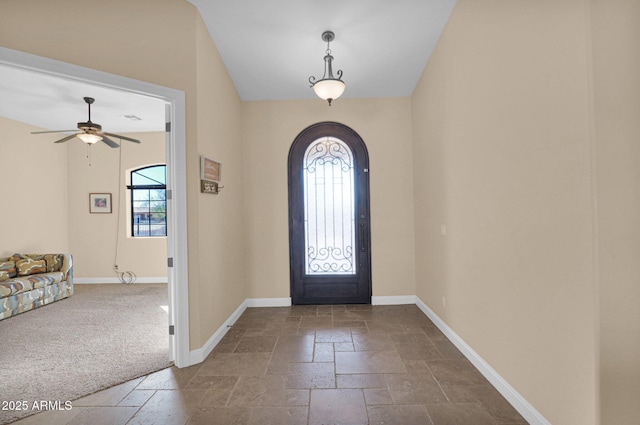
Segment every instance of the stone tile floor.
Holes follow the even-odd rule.
[[[172,367],[74,401],[72,410],[45,412],[20,420],[17,424],[66,424],[241,425],[466,425],[523,424],[527,423],[415,305],[389,306],[340,305],[336,306],[299,306],[276,308],[248,308],[203,363],[184,369]]]

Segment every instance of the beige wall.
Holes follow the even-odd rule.
[[[0,257],[10,256],[14,253],[65,253],[69,251],[67,192],[67,148],[54,145],[42,135],[30,135],[31,131],[43,130],[6,118],[0,117],[0,181],[3,187],[3,195],[0,208]]]
[[[165,163],[165,136],[163,132],[149,133],[126,134],[140,140],[140,144],[123,141],[120,149],[113,149],[101,142],[89,147],[75,139],[67,142],[68,155],[69,229],[69,251],[74,255],[74,276],[79,279],[86,278],[115,278],[114,266],[117,239],[118,264],[120,272],[130,271],[139,277],[167,277],[166,257],[167,246],[165,237],[141,238],[132,238],[130,230],[130,213],[129,192],[125,187],[129,182],[130,170],[146,166]],[[89,214],[89,193],[112,193],[112,214]],[[122,157],[121,174],[118,178],[120,154]],[[50,142],[56,139],[50,135],[47,140]]]
[[[187,201],[188,218],[190,349],[200,348],[242,300],[245,284],[242,274],[236,271],[238,261],[220,265],[213,275],[201,276],[200,258],[210,261],[217,253],[216,246],[225,246],[236,252],[242,249],[242,238],[222,239],[212,226],[201,224],[208,220],[219,222],[238,202],[224,203],[219,214],[200,201],[198,173],[200,152],[213,143],[215,133],[199,131],[199,120],[210,120],[219,124],[218,132],[234,134],[229,139],[219,139],[220,146],[235,152],[241,152],[240,130],[237,126],[241,115],[240,101],[211,40],[207,38],[197,10],[185,0],[141,0],[133,2],[128,0],[64,0],[53,2],[43,2],[39,0],[3,0],[0,18],[0,45],[5,47],[184,91],[186,100]],[[212,295],[212,282],[231,292],[232,296],[216,299]],[[242,234],[242,229],[238,219],[229,221],[227,233]],[[75,12],[90,10],[90,19],[69,19]],[[233,154],[231,163],[224,164],[231,168],[241,168],[237,154]],[[204,93],[216,95],[201,103]],[[224,308],[214,310],[219,304],[224,304]],[[188,282],[176,282],[181,286]]]
[[[516,2],[508,0],[459,0],[413,95],[414,173],[416,232],[417,295],[546,418],[553,424],[594,424],[597,420],[596,333],[592,180],[588,98],[586,12],[583,0]],[[447,226],[446,236],[441,234],[442,224]]]
[[[595,146],[597,154],[598,221],[599,237],[600,348],[601,424],[629,425],[638,423],[640,416],[640,263],[640,136],[640,51],[637,44],[640,39],[640,2],[625,0],[592,0],[590,14],[592,22],[594,109]]]
[[[197,201],[197,210],[189,209],[189,224],[197,220],[199,231],[196,235],[190,235],[197,248],[189,250],[190,262],[197,261],[200,286],[190,286],[190,308],[198,308],[198,322],[190,321],[198,327],[191,330],[193,347],[195,341],[200,341],[200,345],[204,344],[218,328],[246,298],[246,264],[243,221],[244,213],[243,195],[244,181],[241,135],[241,102],[203,22],[198,16],[196,24],[197,68],[197,106],[198,112],[197,135],[197,146],[189,159],[188,182],[190,193]],[[222,192],[217,195],[200,193],[200,168],[199,159],[201,155],[221,163]]]
[[[290,297],[287,164],[289,150],[296,136],[309,125],[324,121],[335,121],[347,125],[360,135],[368,148],[370,163],[372,266],[373,296],[402,295],[415,295],[413,220],[413,198],[411,149],[410,98],[391,98],[387,99],[339,99],[330,106],[318,100],[244,102],[243,141],[246,179],[245,188],[246,223],[245,232],[247,242],[249,298]]]

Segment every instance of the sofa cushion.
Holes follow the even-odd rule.
[[[18,276],[26,276],[39,273],[46,273],[47,269],[45,260],[34,260],[30,258],[26,257],[27,258],[20,259],[16,261],[16,266],[18,270]]]
[[[44,274],[44,276],[46,276],[52,279],[54,279],[53,280],[52,284],[57,283],[59,283],[65,281],[66,279],[63,272],[59,271],[57,272],[52,272]],[[37,275],[40,276],[42,275]]]
[[[29,291],[33,288],[32,283],[28,279],[22,278],[17,278],[11,280],[0,282],[0,297],[7,297],[12,295]]]
[[[16,281],[27,282],[29,283],[25,286],[30,286],[34,289],[38,289],[52,284],[61,282],[63,279],[63,272],[53,272],[51,273],[44,273],[22,277],[17,278],[12,280]]]
[[[17,271],[15,263],[12,259],[0,259],[0,281],[5,281],[17,276]]]
[[[56,272],[61,270],[62,264],[62,255],[56,254],[47,254],[43,256],[46,263],[47,272]]]

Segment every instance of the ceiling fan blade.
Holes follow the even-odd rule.
[[[118,148],[119,146],[117,143],[107,137],[103,135],[102,137],[102,141],[110,147],[113,148]]]
[[[137,143],[141,143],[139,140],[131,138],[116,134],[105,132],[102,133],[107,135],[118,138],[132,142]]]
[[[73,134],[56,141],[53,143],[62,143],[67,141],[77,136],[75,135],[77,134]]]
[[[77,132],[77,129],[72,129],[74,130],[66,130],[48,131],[40,131],[32,132],[29,134],[41,134],[50,133],[69,132]]]

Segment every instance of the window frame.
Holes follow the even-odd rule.
[[[129,174],[129,178],[130,184],[125,187],[130,191],[130,209],[129,211],[131,224],[130,231],[130,237],[136,238],[159,237],[167,237],[167,201],[166,192],[167,188],[166,183],[166,164],[155,164],[137,168],[130,171]],[[158,202],[164,202],[165,206],[164,211],[164,234],[156,235],[151,234],[150,229],[148,235],[136,235],[135,228],[136,225],[135,220],[135,209],[136,201],[134,197],[135,190],[163,190],[165,195],[163,200],[152,200],[150,196],[148,200],[149,204],[149,215],[151,215],[151,201]],[[133,184],[134,178],[134,174],[138,174],[142,171],[152,168],[157,168],[161,166],[164,170],[164,184],[138,185]]]

